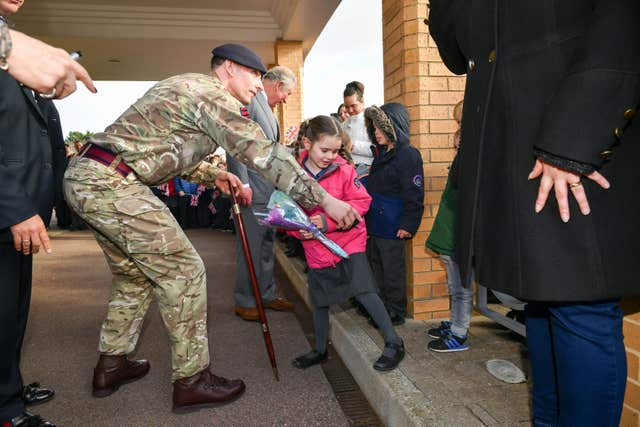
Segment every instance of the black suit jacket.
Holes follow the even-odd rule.
[[[39,108],[47,121],[47,128],[50,140],[52,155],[52,160],[54,176],[54,198],[53,203],[56,204],[64,199],[63,190],[62,186],[64,174],[68,163],[66,153],[64,138],[62,131],[59,114],[53,101],[44,99],[36,95],[36,100]],[[53,206],[49,206],[45,212],[41,212],[40,214],[47,227],[50,221]]]
[[[0,72],[0,242],[7,242],[12,240],[9,227],[38,214],[47,222],[50,217],[54,199],[54,171],[52,143],[49,134],[47,120],[38,106],[30,90],[22,86],[6,72]]]

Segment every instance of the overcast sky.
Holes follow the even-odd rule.
[[[365,104],[381,104],[383,100],[383,84],[381,6],[381,0],[343,0],[319,37],[305,60],[304,79],[304,116],[308,117],[335,112],[342,101],[342,93],[346,84],[354,79],[365,83]],[[65,136],[71,131],[85,131],[100,132],[150,88],[154,82],[129,82],[97,81],[98,95],[90,94],[79,82],[79,90],[71,96],[61,101],[56,101],[61,117],[63,132]]]

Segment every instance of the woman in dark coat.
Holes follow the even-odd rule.
[[[533,421],[546,425],[618,425],[627,377],[619,298],[638,293],[640,270],[640,201],[637,196],[640,185],[640,124],[635,113],[640,99],[640,3],[636,0],[486,0],[431,0],[430,31],[448,68],[457,74],[467,73],[459,177],[458,255],[464,280],[469,282],[473,268],[480,282],[529,302],[527,328],[533,375]]]

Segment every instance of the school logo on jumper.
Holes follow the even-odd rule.
[[[423,179],[422,175],[417,175],[413,177],[413,183],[416,187],[421,188],[423,185]]]

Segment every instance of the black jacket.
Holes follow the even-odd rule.
[[[368,234],[379,237],[395,239],[398,229],[402,229],[414,235],[419,227],[424,209],[423,162],[419,151],[409,144],[409,117],[404,105],[397,103],[387,103],[378,108],[374,106],[365,109],[365,121],[370,140],[375,142],[374,123],[386,134],[388,140],[394,143],[394,149],[388,151],[375,143],[374,157],[366,186],[372,198],[371,207],[366,217]]]
[[[47,121],[47,128],[51,146],[52,154],[52,162],[54,174],[54,205],[64,199],[62,186],[63,182],[64,173],[68,164],[64,139],[59,114],[53,101],[44,99],[36,95],[37,104]],[[50,206],[46,211],[41,213],[42,219],[47,226],[49,225],[53,206]]]
[[[473,265],[480,284],[528,300],[565,301],[589,301],[640,293],[637,279],[640,274],[640,201],[637,196],[640,185],[640,125],[635,110],[640,101],[640,2],[636,0],[431,0],[429,26],[444,62],[456,74],[467,74],[459,163],[458,255],[464,279],[469,282]],[[553,191],[543,211],[536,215],[533,208],[540,181],[526,179],[537,157],[546,155],[573,171],[585,168],[601,172],[613,185],[606,191],[585,177],[581,179],[591,207],[591,215],[582,216],[570,193],[571,220],[565,224],[560,219]]]
[[[0,72],[0,242],[11,242],[12,238],[9,227],[38,214],[47,222],[51,214],[54,198],[54,172],[52,143],[48,131],[47,120],[40,110],[30,90],[22,86],[6,72]]]

